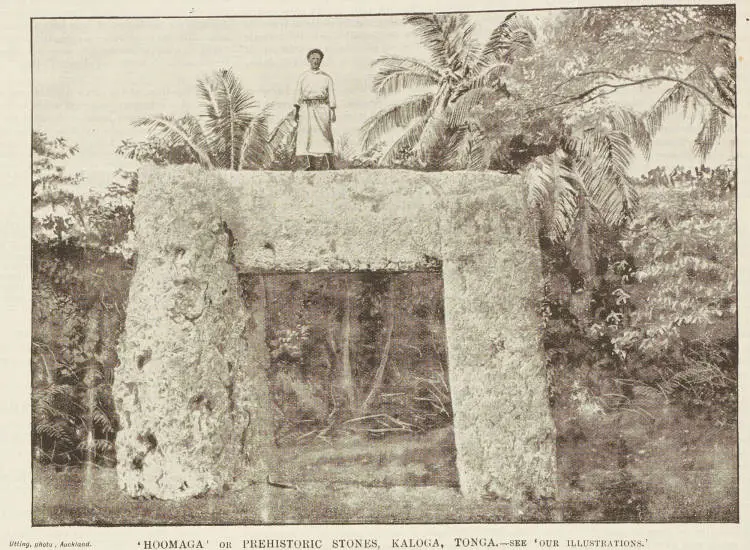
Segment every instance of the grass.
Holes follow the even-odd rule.
[[[736,425],[719,426],[708,418],[691,414],[679,406],[653,403],[649,405],[641,404],[637,408],[583,418],[579,416],[567,423],[558,416],[558,459],[561,497],[564,521],[587,522],[607,521],[620,522],[736,522],[738,518],[738,497]]]
[[[341,438],[330,442],[319,441],[306,445],[289,445],[279,449],[277,481],[297,487],[289,489],[260,484],[239,490],[176,502],[132,499],[118,491],[115,470],[107,468],[61,470],[35,465],[33,517],[34,525],[138,525],[161,524],[183,525],[289,523],[488,523],[550,521],[544,511],[532,505],[524,511],[514,510],[501,501],[473,501],[462,498],[458,490],[452,429],[443,428],[424,434],[398,435],[375,441],[360,437]],[[560,499],[564,522],[734,522],[738,521],[736,433],[734,426],[721,426],[672,405],[658,405],[638,412],[628,411],[565,420],[557,410]]]
[[[278,480],[297,487],[289,489],[260,484],[241,490],[175,502],[131,499],[118,491],[115,471],[111,469],[93,469],[88,476],[81,468],[61,471],[39,466],[35,467],[33,514],[34,525],[76,524],[89,525],[175,524],[180,525],[285,523],[405,523],[496,522],[507,521],[514,516],[502,502],[474,502],[463,499],[458,492],[452,430],[441,429],[421,436],[392,436],[387,443],[359,438],[340,439],[331,444],[324,442],[280,449]]]

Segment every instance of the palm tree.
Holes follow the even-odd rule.
[[[246,92],[231,69],[221,69],[209,77],[197,80],[197,88],[203,111],[199,118],[189,114],[178,118],[167,115],[146,116],[133,122],[135,126],[146,127],[151,135],[160,138],[170,147],[180,146],[189,150],[199,164],[207,168],[238,170],[263,167],[269,159],[268,134],[269,105],[259,109],[253,95]]]
[[[498,93],[508,94],[502,79],[515,59],[532,48],[536,37],[535,28],[528,19],[512,12],[493,32],[483,48],[473,36],[474,29],[467,14],[427,14],[405,16],[404,22],[414,27],[422,42],[432,54],[430,63],[412,57],[396,56],[379,57],[373,64],[377,69],[372,88],[378,95],[386,96],[417,88],[424,91],[402,102],[381,110],[364,123],[362,144],[365,151],[377,144],[386,134],[397,128],[402,129],[401,135],[387,148],[381,159],[381,164],[389,164],[400,151],[406,150],[414,154],[422,166],[428,166],[436,151],[447,152],[448,166],[477,168],[483,165],[486,157],[478,127],[471,122],[471,110],[486,100],[496,99]]]
[[[599,112],[592,115],[586,124],[571,130],[561,141],[560,147],[555,153],[538,158],[525,173],[532,205],[544,207],[546,236],[556,243],[568,238],[584,201],[597,221],[611,229],[620,226],[634,214],[638,200],[636,192],[630,184],[628,170],[637,147],[645,156],[649,156],[652,140],[647,123],[643,118],[624,108]]]
[[[578,297],[578,311],[573,311],[581,320],[587,318],[593,292],[597,285],[597,265],[610,252],[620,232],[632,218],[638,206],[638,196],[629,179],[628,168],[637,147],[648,158],[652,142],[647,120],[623,108],[603,111],[594,114],[580,126],[570,130],[554,153],[537,158],[525,172],[526,184],[530,203],[539,216],[539,234],[547,265],[561,264],[552,269],[565,274]]]

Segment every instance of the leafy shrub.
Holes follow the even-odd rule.
[[[39,461],[63,465],[73,465],[83,462],[98,462],[109,465],[114,464],[114,436],[117,429],[117,424],[110,384],[106,380],[103,366],[95,361],[85,359],[78,363],[59,367],[54,382],[35,388],[32,399],[32,420],[34,428],[34,446],[35,456]]]
[[[34,456],[40,461],[62,465],[74,465],[88,460],[111,465],[114,461],[114,436],[118,425],[111,394],[112,370],[114,366],[114,342],[122,319],[117,312],[111,310],[110,315],[94,309],[89,310],[49,284],[40,284],[37,279],[34,289],[34,305],[32,309],[32,367],[33,381],[32,404],[32,420]]]
[[[111,394],[112,374],[117,363],[116,342],[123,325],[125,306],[132,267],[133,196],[137,185],[135,173],[117,172],[109,188],[103,193],[80,193],[76,187],[83,179],[78,175],[68,176],[62,162],[77,151],[62,139],[51,139],[36,130],[33,134],[34,164],[32,179],[32,441],[35,459],[58,465],[73,465],[88,461],[112,465],[114,461],[114,435],[118,425]]]
[[[623,244],[631,253],[636,264],[634,272],[624,275],[620,296],[631,303],[632,310],[625,322],[618,323],[612,335],[613,351],[626,359],[637,376],[669,396],[680,396],[695,405],[720,406],[728,417],[733,416],[734,406],[730,403],[736,398],[736,234],[733,172],[721,169],[664,187],[642,189],[644,204]]]
[[[548,358],[552,371],[566,364],[590,365],[610,372],[609,390],[621,398],[605,400],[615,406],[631,399],[633,391],[714,410],[725,421],[732,418],[736,405],[736,300],[735,212],[733,171],[723,168],[712,171],[700,169],[695,172],[676,170],[665,180],[665,170],[653,171],[651,178],[670,185],[649,185],[650,180],[642,181],[637,190],[642,198],[641,208],[616,245],[609,244],[591,298],[590,317],[582,318],[570,310],[570,304],[556,296],[546,305]],[[565,271],[564,260],[551,263],[554,272]],[[568,298],[577,292],[571,280]]]

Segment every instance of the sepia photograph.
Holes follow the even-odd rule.
[[[704,4],[544,8],[509,11],[411,11],[401,13],[123,17],[38,16],[30,19],[31,121],[30,255],[31,301],[29,354],[30,449],[12,449],[28,465],[31,526],[229,526],[348,524],[738,524],[740,507],[738,410],[737,17],[735,4]],[[411,538],[387,546],[416,548]],[[417,546],[443,546],[429,536]],[[646,546],[635,534],[627,547]]]

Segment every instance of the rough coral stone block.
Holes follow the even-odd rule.
[[[266,479],[272,438],[266,370],[270,361],[264,341],[263,272],[443,269],[449,369],[460,485],[465,496],[516,500],[555,497],[554,428],[548,402],[538,314],[541,285],[539,257],[519,178],[485,172],[422,173],[392,170],[370,170],[305,173],[271,172],[207,172],[194,167],[143,169],[135,211],[138,258],[132,285],[114,392],[123,427],[117,439],[119,485],[132,496],[178,498]],[[239,296],[238,272],[256,274],[250,296]]]

